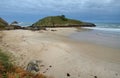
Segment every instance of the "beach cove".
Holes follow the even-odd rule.
[[[23,30],[19,30],[1,31],[2,38],[0,46],[2,49],[8,51],[14,56],[15,64],[21,66],[22,66],[25,70],[28,63],[33,60],[39,60],[40,62],[40,66],[39,64],[40,70],[39,72],[44,74],[53,78],[68,78],[66,77],[75,78],[119,78],[120,76],[120,49],[118,48],[113,48],[96,44],[87,42],[79,41],[70,38],[69,36],[72,34],[77,32],[77,29],[75,28],[48,28],[47,31],[42,30],[38,31]],[[51,30],[55,30],[56,31],[51,31]]]

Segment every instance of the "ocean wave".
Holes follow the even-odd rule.
[[[105,31],[109,31],[120,32],[120,29],[114,28],[106,28],[94,27],[82,27],[86,29],[87,29],[100,30]]]

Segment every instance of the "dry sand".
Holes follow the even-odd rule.
[[[67,38],[69,37],[66,37],[77,30],[73,28],[67,28],[61,29],[63,28],[57,28],[56,31],[49,31],[52,29],[48,29],[48,31],[38,31],[20,30],[16,30],[4,31],[0,32],[0,33],[4,34],[0,43],[0,47],[5,50],[8,51],[13,54],[16,61],[15,63],[18,65],[22,66],[25,69],[28,63],[29,62],[33,60],[39,60],[40,62],[40,73],[44,73],[46,75],[56,78],[69,78],[67,77],[74,78],[120,78],[120,49],[116,49],[93,44],[89,43],[82,42],[78,42]]]

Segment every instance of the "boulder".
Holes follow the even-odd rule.
[[[30,72],[37,72],[41,69],[39,69],[39,65],[40,61],[36,60],[32,61],[30,61],[27,66],[26,70]]]

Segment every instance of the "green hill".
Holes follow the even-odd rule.
[[[0,19],[0,29],[4,29],[7,25],[8,27],[8,23],[4,20],[1,18]]]
[[[32,25],[33,26],[64,26],[77,25],[83,25],[84,23],[78,20],[71,19],[67,18],[63,15],[59,16],[49,16],[42,19],[41,19]]]

